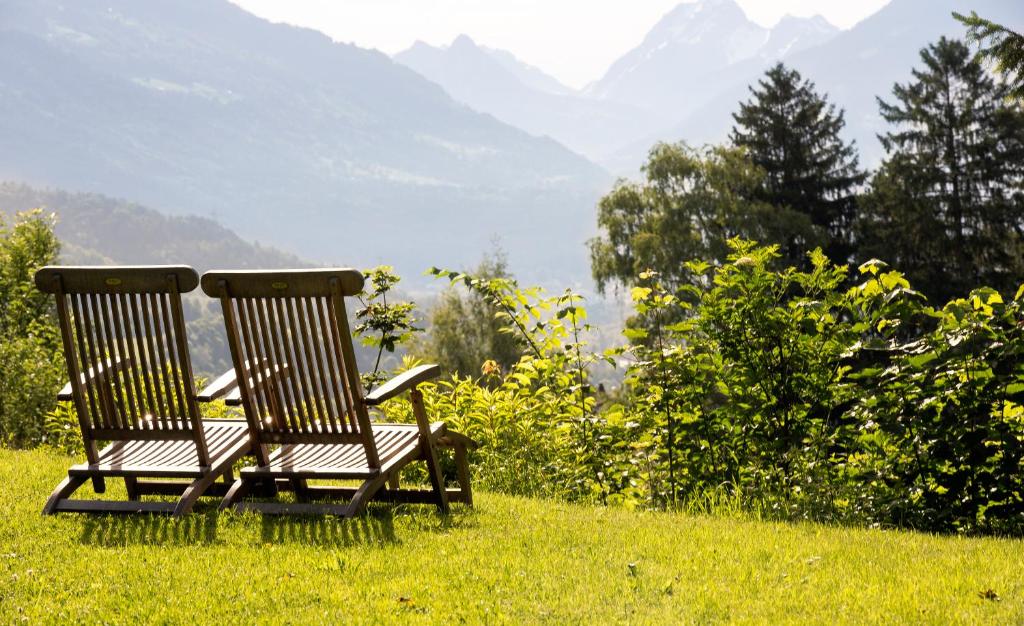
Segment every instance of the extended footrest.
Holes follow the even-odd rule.
[[[115,501],[95,500],[76,500],[66,499],[57,502],[52,512],[104,513],[132,514],[143,513],[174,513],[176,503],[170,502]]]

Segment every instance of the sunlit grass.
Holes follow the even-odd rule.
[[[1019,623],[1024,621],[1024,541],[941,537],[909,533],[756,522],[730,517],[672,515],[578,506],[480,493],[475,511],[459,507],[445,520],[427,506],[374,507],[369,516],[350,521],[320,518],[264,518],[254,515],[217,514],[209,504],[182,522],[166,518],[63,515],[45,518],[38,514],[48,493],[62,477],[69,459],[52,453],[0,451],[0,614],[2,621],[159,622],[238,623],[265,622],[404,623],[427,622],[674,623],[684,622],[953,623]]]

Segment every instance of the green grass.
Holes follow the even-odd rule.
[[[1024,623],[1024,541],[938,537],[912,533],[769,523],[739,519],[631,512],[479,493],[476,510],[458,508],[445,520],[427,506],[374,507],[370,516],[350,521],[319,518],[264,518],[254,515],[216,514],[209,505],[182,522],[165,518],[64,515],[44,518],[38,513],[48,493],[63,476],[69,460],[55,453],[0,451],[0,621],[118,623],[159,622],[241,623],[258,622],[414,623],[453,622],[647,623],[728,622],[907,623]],[[991,590],[999,599],[980,597]]]

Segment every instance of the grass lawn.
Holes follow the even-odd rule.
[[[70,460],[55,453],[0,451],[0,621],[118,623],[157,622],[237,623],[264,622],[406,623],[461,622],[639,623],[734,622],[902,623],[1024,623],[1024,541],[976,539],[628,511],[481,494],[475,511],[459,507],[445,520],[427,506],[373,507],[370,516],[350,521],[319,518],[263,518],[256,515],[216,514],[208,504],[183,522],[165,518],[65,515],[43,518],[39,512],[49,492],[62,477]]]

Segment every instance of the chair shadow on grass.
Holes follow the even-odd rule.
[[[84,517],[80,539],[81,544],[104,547],[119,547],[129,545],[168,546],[208,545],[216,542],[219,520],[215,507],[198,511],[194,514],[177,519],[164,515],[145,514],[139,515],[92,515]]]
[[[259,517],[260,539],[262,543],[301,545],[315,547],[381,546],[403,543],[395,528],[395,518],[404,518],[401,527],[410,535],[422,533],[443,533],[475,526],[478,522],[471,508],[457,507],[450,515],[438,516],[434,510],[416,505],[397,505],[372,502],[364,514],[350,519],[316,515],[261,515],[250,513],[237,517],[232,514],[227,518],[212,505],[198,506],[193,514],[177,519],[164,515],[147,514],[139,515],[92,515],[83,517],[80,544],[102,547],[120,547],[128,545],[169,546],[211,545],[219,542],[218,532],[248,532],[243,528],[252,517]]]
[[[387,508],[371,507],[363,514],[351,519],[314,515],[278,516],[264,515],[261,521],[261,538],[264,543],[287,544],[322,547],[344,547],[356,545],[377,546],[401,543],[395,533],[393,509]]]

